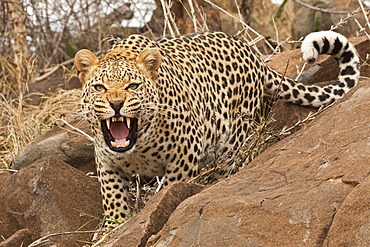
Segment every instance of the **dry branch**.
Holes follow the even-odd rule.
[[[314,6],[303,2],[299,0],[292,0],[298,4],[313,10],[325,13],[336,14],[348,14],[348,11],[340,11],[328,9],[325,9],[317,7]]]
[[[48,71],[44,74],[40,76],[35,78],[34,81],[37,82],[41,81],[46,79],[54,73],[60,68],[73,62],[74,58],[70,58],[72,59],[67,60],[64,62],[47,69],[45,70]]]
[[[43,246],[46,244],[51,242],[50,238],[57,236],[62,236],[76,234],[96,233],[99,231],[74,231],[72,232],[66,232],[56,233],[50,234],[40,238],[33,242],[29,245],[28,246],[28,247],[32,247]]]
[[[264,36],[260,34],[252,28],[241,19],[231,14],[227,11],[222,8],[209,0],[203,0],[215,8],[219,10],[225,14],[240,22],[243,26],[245,30],[250,31],[255,35],[257,36],[255,39],[251,40],[249,40],[248,45],[252,46],[256,44],[258,42],[262,40],[264,40],[267,45],[270,49],[274,50],[274,49],[271,45],[265,38]],[[240,33],[244,32],[244,30],[243,29]],[[259,50],[255,47],[257,51]],[[260,55],[262,55],[261,52]],[[237,34],[236,36],[238,36]]]

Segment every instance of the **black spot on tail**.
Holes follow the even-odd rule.
[[[348,87],[350,88],[354,87],[355,83],[355,80],[349,78],[345,78],[345,80],[347,84]]]
[[[343,45],[339,39],[338,36],[335,40],[334,47],[330,54],[333,55],[338,54],[341,49],[343,46]]]
[[[309,63],[314,63],[316,60],[313,58],[311,58],[306,61]]]
[[[304,95],[304,98],[306,98],[310,104],[314,99],[315,101],[315,96],[313,96],[311,95],[307,93]]]
[[[323,102],[330,97],[329,96],[328,94],[323,94],[319,96],[318,97],[321,102]]]
[[[282,97],[287,100],[290,99],[291,95],[289,92],[288,94],[286,94]]]
[[[323,49],[321,53],[322,54],[326,54],[328,51],[330,47],[330,45],[328,40],[325,36],[323,39],[324,46],[323,44]]]
[[[337,84],[338,86],[340,82],[341,81],[337,80],[333,82],[332,85],[336,86]]]
[[[317,41],[313,41],[313,45],[315,49],[316,49],[319,54],[321,54],[320,49],[320,47]]]
[[[299,99],[294,102],[294,103],[298,105],[302,105],[303,102],[302,99]]]
[[[348,66],[343,70],[342,70],[340,74],[343,76],[346,75],[352,75],[356,74],[356,72],[352,66]]]
[[[319,89],[317,87],[311,86],[312,87],[308,87],[308,91],[311,92],[319,92]]]
[[[349,43],[347,42],[344,48],[344,50],[347,50],[349,47]]]
[[[298,94],[299,96],[299,91],[296,89],[294,89],[292,90],[294,98],[297,98]]]
[[[346,63],[350,62],[350,61],[353,57],[354,55],[352,51],[347,51],[343,53],[342,56],[342,63]]]
[[[342,89],[335,89],[334,92],[335,96],[336,95],[342,96],[344,94],[344,90]]]

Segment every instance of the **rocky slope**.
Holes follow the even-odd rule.
[[[48,157],[37,161],[33,164],[8,177],[0,182],[0,235],[6,240],[0,243],[1,247],[27,246],[32,242],[37,239],[50,234],[77,231],[80,227],[82,231],[93,230],[99,222],[96,220],[89,224],[88,223],[95,218],[101,218],[102,212],[98,181],[94,178],[90,178],[80,171],[65,163],[52,157]],[[89,234],[75,234],[73,235],[64,235],[53,237],[46,246],[55,245],[59,247],[81,246],[89,238]]]

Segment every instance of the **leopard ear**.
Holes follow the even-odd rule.
[[[158,76],[158,72],[157,71],[160,66],[162,61],[162,57],[159,51],[159,49],[155,48],[148,48],[144,50],[137,56],[136,63],[139,68],[153,80],[156,80]]]
[[[86,76],[92,66],[98,65],[99,61],[99,59],[90,51],[86,49],[84,49],[79,51],[78,51],[76,55],[75,54],[74,62],[76,67],[79,72],[79,78],[82,84],[85,84]]]

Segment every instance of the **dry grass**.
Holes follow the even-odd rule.
[[[69,119],[78,115],[80,107],[79,104],[81,94],[80,90],[60,90],[53,95],[45,98],[43,102],[37,106],[31,105],[27,103],[27,97],[20,97],[16,99],[10,99],[0,95],[0,107],[2,110],[0,113],[0,118],[2,121],[0,123],[0,167],[8,169],[12,161],[19,151],[33,139],[49,130],[54,125],[56,120],[60,118],[65,119]]]
[[[79,104],[81,92],[78,90],[58,91],[53,95],[49,96],[37,95],[42,98],[40,105],[34,105],[30,104],[32,95],[28,93],[28,85],[35,81],[34,75],[36,74],[37,66],[37,62],[34,56],[27,57],[23,54],[16,56],[13,50],[7,50],[0,57],[0,107],[2,110],[0,112],[0,168],[9,168],[14,158],[20,151],[25,146],[33,139],[49,130],[58,118],[68,118],[77,115],[80,108]]]

